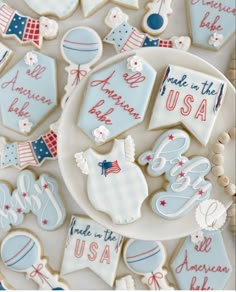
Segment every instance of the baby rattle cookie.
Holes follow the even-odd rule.
[[[124,140],[115,140],[112,151],[104,155],[98,153],[91,149],[89,149],[85,152],[75,154],[76,163],[84,175],[88,175],[87,186],[88,197],[94,208],[109,215],[115,224],[126,224],[131,223],[137,220],[141,217],[141,208],[142,204],[148,195],[148,189],[146,180],[140,168],[134,163],[135,159],[135,144],[130,135]],[[99,183],[99,188],[97,187]]]
[[[66,62],[70,64],[66,69],[68,73],[68,79],[67,84],[65,88],[66,93],[62,100],[61,104],[63,108],[73,92],[78,85],[81,80],[87,75],[93,65],[96,64],[101,57],[103,51],[103,47],[101,39],[97,33],[92,29],[88,27],[77,27],[68,31],[64,36],[61,43],[61,49],[62,55]]]
[[[57,105],[57,86],[56,67],[55,60],[47,56],[35,51],[27,53],[24,58],[8,71],[0,80],[0,94],[1,96],[0,103],[3,125],[21,134],[27,135],[31,133],[35,128]]]
[[[105,17],[105,22],[108,27],[112,29],[110,33],[104,38],[104,42],[114,45],[116,50],[118,53],[127,51],[134,50],[145,47],[154,47],[173,48],[181,50],[186,51],[190,48],[191,44],[191,38],[182,36],[178,37],[173,37],[169,40],[165,40],[158,38],[152,38],[147,34],[140,31],[128,23],[128,15],[122,12],[120,8],[114,6],[109,12],[106,18]]]
[[[148,10],[143,19],[142,26],[143,30],[149,34],[155,36],[157,36],[163,32],[164,32],[168,24],[168,16],[174,12],[171,8],[172,0],[152,0],[146,5],[145,9]]]
[[[47,259],[41,257],[42,253],[41,245],[38,240],[33,233],[26,231],[17,230],[10,233],[2,240],[1,247],[1,257],[4,264],[10,269],[16,272],[25,273],[27,280],[31,280],[35,281],[38,286],[40,290],[67,290],[69,289],[67,285],[64,280],[60,279],[58,274],[51,271],[51,269],[47,263]]]
[[[65,19],[66,18],[73,14],[77,7],[78,6],[79,0],[59,0],[61,1],[55,0],[40,1],[38,0],[24,0],[27,5],[35,12],[40,15],[51,15],[56,16],[61,19]]]
[[[46,17],[40,17],[40,19],[34,19],[28,16],[23,16],[17,11],[13,9],[4,2],[0,1],[0,35],[7,38],[14,38],[22,44],[32,44],[36,47],[40,49],[43,44],[43,39],[50,40],[56,38],[58,31],[58,26],[57,22],[53,20]]]
[[[169,183],[166,192],[157,192],[152,199],[152,208],[154,212],[163,218],[173,220],[181,217],[188,213],[194,206],[198,205],[209,197],[212,189],[212,184],[204,179],[211,169],[211,165],[208,159],[204,157],[196,157],[189,159],[181,154],[186,152],[190,145],[190,138],[188,134],[181,130],[174,129],[163,133],[157,140],[152,150],[144,153],[139,157],[138,162],[142,165],[147,165],[147,171],[149,175],[156,177],[165,174]]]
[[[2,43],[0,41],[0,72],[2,71],[7,64],[10,59],[11,58],[13,54],[12,50],[11,50],[6,46]]]
[[[128,276],[125,276],[115,281],[115,290],[136,290],[135,287],[134,280],[132,276],[130,275],[126,275]]]
[[[166,278],[167,272],[163,267],[166,261],[166,252],[164,247],[161,242],[156,241],[152,241],[136,240],[130,239],[126,244],[123,252],[125,264],[130,270],[136,274],[143,276],[142,282],[148,286],[150,290],[174,290],[168,283]]]
[[[236,49],[232,55],[232,58],[230,63],[229,68],[226,75],[233,85],[235,88],[236,86]]]
[[[15,190],[11,192],[8,184],[4,182],[0,182],[0,230],[9,231],[11,227],[20,225],[24,219],[24,214],[31,212],[37,217],[37,222],[42,229],[49,231],[59,228],[64,222],[66,215],[65,208],[60,197],[57,182],[53,178],[46,174],[43,174],[36,180],[35,174],[28,170],[24,170],[17,176],[17,186]]]

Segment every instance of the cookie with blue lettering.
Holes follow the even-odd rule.
[[[168,181],[167,191],[163,192],[157,192],[152,199],[152,208],[155,213],[165,219],[173,220],[182,217],[191,211],[194,207],[198,205],[204,200],[208,199],[212,189],[212,185],[209,181],[205,180],[205,176],[210,172],[211,168],[210,161],[204,157],[196,157],[189,159],[183,155],[188,149],[190,145],[190,138],[188,134],[181,130],[177,130],[173,129],[163,133],[157,140],[152,150],[144,153],[139,157],[138,162],[142,165],[147,165],[147,172],[152,176],[157,177],[165,174]]]
[[[52,272],[47,262],[47,259],[42,257],[42,248],[40,243],[36,236],[32,233],[28,231],[24,230],[16,230],[11,232],[2,240],[1,245],[1,257],[4,264],[8,268],[13,271],[21,273],[25,273],[27,280],[32,280],[39,286],[39,290],[68,290],[69,288],[63,279],[59,278],[58,273]]]
[[[12,56],[13,52],[6,46],[2,43],[0,41],[0,72],[2,71],[9,61]]]

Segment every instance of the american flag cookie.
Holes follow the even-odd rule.
[[[129,136],[123,140],[115,140],[113,147],[110,153],[103,155],[96,152],[92,149],[75,154],[76,162],[82,173],[88,176],[87,183],[87,191],[89,199],[94,208],[109,215],[115,224],[126,224],[131,223],[137,220],[141,217],[141,207],[148,194],[148,189],[146,180],[140,168],[134,163],[135,159],[135,145],[131,136]]]
[[[113,7],[108,13],[105,19],[105,23],[110,29],[111,27],[111,32],[104,38],[104,42],[108,43],[113,45],[118,53],[148,47],[152,47],[173,48],[181,50],[186,51],[190,48],[191,44],[191,39],[186,36],[181,36],[179,37],[175,36],[168,40],[166,40],[159,38],[154,38],[147,34],[140,31],[136,28],[129,24],[128,20],[128,16],[118,7]]]
[[[40,49],[43,44],[43,39],[51,40],[56,38],[58,31],[58,25],[56,21],[43,16],[38,19],[34,19],[28,16],[24,16],[4,2],[0,1],[0,35],[6,38],[14,38],[22,44],[31,44]]]
[[[2,71],[7,64],[10,59],[11,58],[13,53],[12,50],[11,50],[6,46],[2,43],[0,41],[0,72]]]

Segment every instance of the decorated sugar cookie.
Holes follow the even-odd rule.
[[[130,275],[129,275],[122,277],[122,278],[115,281],[115,290],[136,290],[135,287],[133,277]]]
[[[141,165],[147,165],[147,170],[150,175],[156,177],[165,174],[169,183],[166,191],[156,193],[152,199],[152,207],[153,211],[163,218],[172,220],[183,216],[189,212],[194,206],[199,205],[202,201],[207,199],[210,195],[212,187],[211,183],[205,180],[205,176],[211,171],[211,165],[208,159],[204,157],[196,157],[189,159],[181,154],[186,152],[190,145],[190,139],[187,133],[181,130],[174,130],[174,129],[163,133],[157,140],[153,149],[142,154],[138,160]]]
[[[167,272],[163,267],[166,261],[166,252],[164,247],[161,242],[156,241],[152,241],[136,240],[130,239],[126,244],[124,251],[124,260],[128,268],[133,272],[139,275],[143,275],[142,282],[145,284],[152,290],[174,290],[168,283],[166,278]]]
[[[80,112],[78,125],[92,140],[98,144],[104,143],[112,139],[127,130],[139,124],[143,121],[152,91],[156,76],[156,71],[143,59],[138,56],[131,56],[127,59],[124,59],[118,62],[96,72],[91,75],[88,81],[87,90],[85,94],[84,101]]]
[[[150,0],[146,6],[147,13],[144,15],[142,26],[144,31],[151,35],[157,36],[158,35],[162,33],[166,28],[168,24],[168,17],[173,11],[171,8],[172,0]]]
[[[147,34],[140,31],[128,23],[128,15],[122,12],[121,8],[115,7],[110,10],[105,20],[107,26],[112,29],[110,33],[104,38],[104,42],[114,45],[116,50],[118,53],[131,50],[134,50],[145,47],[154,47],[173,48],[182,50],[186,51],[190,48],[191,42],[190,38],[182,36],[178,37],[173,37],[169,40],[164,40],[160,38],[152,38]]]
[[[0,275],[0,290],[4,291],[5,290],[15,290],[7,281],[3,275],[1,273]]]
[[[0,72],[2,71],[4,67],[5,67],[12,56],[13,53],[12,50],[11,50],[2,43],[0,41]]]
[[[1,95],[0,103],[3,125],[19,133],[26,135],[30,134],[33,130],[57,105],[57,91],[56,68],[54,59],[34,51],[26,54],[24,58],[5,74],[0,80],[0,97]]]
[[[79,83],[87,74],[91,70],[91,66],[95,64],[100,58],[102,54],[103,48],[102,42],[99,36],[93,29],[86,27],[76,27],[66,33],[61,43],[61,47],[62,55],[66,62],[70,64],[66,69],[68,73],[68,79],[67,84],[65,88],[66,93],[62,100],[62,107],[64,107],[66,102],[67,102],[75,88],[77,87]]]
[[[235,13],[236,5],[234,0],[221,1],[219,0],[210,1],[198,0],[186,0],[189,17],[190,30],[192,36],[193,44],[204,47],[210,49],[217,50],[221,48],[235,33]]]
[[[19,169],[24,169],[29,166],[40,166],[47,160],[53,160],[57,159],[57,142],[58,128],[59,120],[57,122],[51,125],[49,131],[34,140],[32,140],[21,142],[7,142],[5,138],[0,136],[0,169],[8,167],[13,166]]]
[[[169,65],[166,70],[162,83],[153,111],[149,126],[149,130],[174,125],[181,122],[204,146],[208,143],[217,117],[221,108],[226,91],[226,82],[212,76],[204,74],[200,72],[177,66]]]
[[[93,14],[107,3],[110,1],[108,0],[81,0],[81,3],[84,16],[87,17]],[[139,7],[139,0],[111,0],[111,2],[115,3],[115,4],[123,6],[127,8],[136,9],[140,8]]]
[[[115,224],[126,224],[134,222],[141,217],[141,205],[148,195],[148,187],[144,175],[138,166],[134,163],[135,159],[135,145],[133,139],[129,136],[124,140],[115,140],[113,147],[111,152],[103,155],[98,153],[91,149],[89,149],[85,152],[75,154],[76,161],[83,174],[88,175],[87,186],[88,197],[94,208],[109,215]]]
[[[48,231],[56,229],[62,225],[65,219],[65,209],[60,197],[57,183],[53,178],[46,174],[42,174],[37,181],[34,174],[30,170],[24,170],[19,175],[17,179],[17,188],[11,193],[9,186],[4,182],[0,182],[0,229],[7,231],[13,226],[18,226],[24,221],[24,214],[31,212],[37,217],[38,224],[41,228]]]
[[[57,22],[53,20],[46,17],[42,17],[39,19],[34,19],[28,16],[24,16],[17,11],[12,8],[5,3],[0,0],[0,35],[7,38],[13,38],[17,39],[20,43],[25,44],[33,44],[36,48],[41,48],[43,44],[43,38],[48,40],[56,38],[58,31],[58,26]]]
[[[191,236],[188,236],[185,240],[181,242],[171,261],[171,268],[177,282],[179,290],[223,290],[232,272],[232,268],[228,257],[226,251],[222,236],[220,231],[209,232],[205,231],[201,231]]]
[[[49,0],[45,1],[35,0],[24,0],[29,7],[38,14],[41,15],[51,15],[56,16],[61,19],[64,19],[68,17],[74,12],[78,5],[79,1],[80,0],[59,0],[61,1],[55,0]]]
[[[42,257],[42,249],[40,244],[38,240],[33,233],[26,231],[16,230],[16,231],[9,233],[3,240],[1,244],[1,257],[4,264],[10,269],[16,272],[26,273],[27,280],[32,280],[38,285],[40,290],[67,290],[69,289],[64,280],[60,279],[58,273],[53,273],[47,263],[47,259]]]
[[[110,286],[113,286],[118,266],[123,242],[123,238],[119,235],[103,227],[91,219],[72,216],[65,248],[64,256],[62,264],[61,273],[63,275],[84,269],[89,268]]]

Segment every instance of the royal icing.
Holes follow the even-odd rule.
[[[43,39],[52,39],[56,38],[58,31],[58,24],[54,20],[44,17],[39,18],[41,19],[34,19],[28,16],[24,16],[17,11],[13,9],[5,3],[0,1],[0,34],[4,37],[9,37],[7,38],[13,37],[21,43],[30,43],[37,47],[37,48],[41,48],[43,44]]]
[[[2,274],[0,274],[0,291],[9,290],[16,290],[12,287],[10,286],[12,285],[10,285]]]
[[[193,42],[194,44],[213,49],[220,49],[229,39],[235,32],[235,21],[236,11],[235,0],[230,0],[226,1],[218,0],[209,1],[203,0],[188,0],[187,5],[189,16],[189,21],[191,25],[191,31]],[[217,34],[219,37],[218,39]]]
[[[151,0],[146,6],[146,10],[148,10],[143,19],[143,24],[142,22],[143,30],[146,32],[152,35],[156,36],[164,32],[168,24],[168,16],[174,12],[171,8],[172,0]]]
[[[24,119],[19,120],[18,125],[19,123],[19,128],[20,132],[25,133],[23,134],[28,133],[31,131],[33,125],[28,118],[24,118]]]
[[[181,245],[176,255],[171,262],[171,268],[177,282],[179,289],[184,290],[223,290],[232,272],[232,268],[228,257],[225,248],[222,236],[220,231],[210,232],[203,231],[204,236],[201,242],[196,243],[192,241],[191,236],[188,236]]]
[[[98,129],[100,126],[104,126],[108,130],[105,142],[117,136],[128,129],[137,125],[143,121],[149,101],[156,76],[156,71],[144,60],[137,56],[137,57],[142,64],[142,72],[132,72],[132,70],[127,67],[127,59],[120,61],[92,74],[88,81],[88,85],[79,117],[78,126],[94,141],[96,141],[96,137],[94,137],[94,130]]]
[[[57,159],[57,140],[58,130],[57,125],[59,121],[50,126],[50,130],[36,139],[22,142],[7,142],[5,138],[0,136],[0,169],[8,167],[13,166],[19,169],[24,169],[29,166],[40,166],[47,160],[53,160]]]
[[[0,73],[6,65],[8,61],[9,61],[12,56],[12,50],[11,50],[2,43],[0,41]]]
[[[115,290],[136,290],[135,287],[134,281],[132,276],[130,275],[126,275],[128,276],[122,277],[122,278],[115,281]]]
[[[72,217],[65,248],[64,256],[62,264],[61,273],[63,275],[84,269],[89,268],[110,286],[113,286],[120,257],[123,242],[123,238],[110,230],[103,227],[94,221],[90,219],[73,216]]]
[[[29,54],[29,53],[0,79],[0,94],[1,96],[0,103],[3,125],[17,132],[25,134],[29,134],[57,105],[57,86],[55,60],[38,52],[34,52]],[[29,122],[32,123],[31,127],[27,127],[27,131],[23,131],[21,120],[28,120],[27,125],[29,126]],[[32,61],[28,60],[32,57]]]
[[[76,154],[75,156],[77,164],[83,173],[88,175],[87,186],[88,197],[94,208],[109,215],[115,224],[125,224],[133,222],[140,218],[141,214],[141,205],[148,195],[148,190],[145,178],[141,170],[134,162],[134,150],[135,146],[132,138],[129,136],[124,140],[115,140],[113,148],[110,153],[102,155],[97,153],[93,150],[89,148],[86,152]]]
[[[153,111],[149,126],[149,130],[174,125],[177,123],[182,123],[204,146],[208,143],[225,94],[227,85],[224,81],[209,75],[204,74],[200,72],[177,66],[169,65],[166,70],[162,83]]]
[[[182,36],[180,37],[173,37],[169,40],[164,40],[160,38],[153,38],[147,34],[140,31],[128,23],[128,15],[122,12],[121,8],[115,7],[110,10],[105,19],[105,22],[108,27],[112,29],[110,33],[104,38],[104,42],[114,45],[116,50],[118,53],[126,51],[135,50],[144,47],[154,47],[173,48],[182,50],[186,51],[190,48],[191,42],[191,38]]]
[[[141,281],[148,286],[152,290],[174,290],[168,283],[166,278],[167,272],[163,267],[166,261],[166,252],[164,247],[161,242],[156,241],[152,241],[136,240],[130,239],[126,244],[124,251],[124,260],[127,266],[130,270],[136,274],[144,276]]]
[[[65,219],[65,209],[59,194],[57,182],[51,177],[45,174],[41,175],[38,180],[35,179],[35,175],[29,170],[24,170],[19,175],[17,179],[17,188],[12,193],[6,183],[0,183],[0,229],[7,231],[13,226],[18,226],[23,222],[24,214],[31,212],[37,217],[37,220],[40,227],[45,230],[54,230],[61,226]]]
[[[1,244],[1,257],[4,264],[10,269],[16,272],[25,273],[27,280],[33,280],[38,285],[40,290],[68,290],[68,287],[63,280],[59,278],[58,274],[51,272],[46,259],[41,257],[42,249],[40,244],[37,238],[31,232],[25,231],[16,230],[8,234],[3,240]]]
[[[186,214],[194,207],[209,197],[212,187],[211,183],[205,180],[205,176],[211,171],[211,165],[208,159],[204,157],[195,157],[189,160],[187,157],[181,155],[188,150],[190,143],[190,139],[187,133],[181,130],[170,130],[163,133],[157,140],[153,149],[153,150],[144,153],[139,157],[138,162],[142,165],[148,165],[147,170],[150,175],[156,177],[165,174],[169,183],[166,192],[157,192],[152,199],[152,208],[155,213],[166,219],[176,219]]]
[[[62,108],[70,97],[72,93],[79,83],[88,73],[93,65],[102,57],[103,47],[101,39],[97,33],[93,29],[86,27],[76,27],[66,33],[63,38],[61,44],[61,49],[62,55],[66,62],[70,64],[66,69],[68,73],[68,79],[67,84],[65,88],[66,93],[62,100]]]
[[[78,5],[79,1],[80,0],[59,0],[61,1],[53,0],[48,0],[44,2],[43,2],[39,0],[24,0],[29,7],[38,14],[41,15],[52,15],[56,16],[61,19],[64,19],[68,17],[74,12]]]
[[[91,15],[105,5],[108,1],[116,4],[119,5],[126,7],[126,8],[137,9],[139,8],[139,0],[110,0],[112,1],[106,0],[81,0],[81,3],[84,16],[87,17]]]

